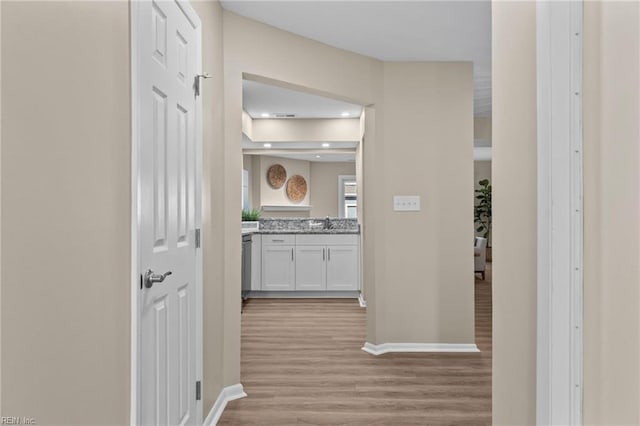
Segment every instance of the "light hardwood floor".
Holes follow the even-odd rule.
[[[249,397],[229,403],[219,423],[227,425],[491,425],[491,276],[489,272],[486,281],[476,280],[476,341],[482,353],[456,354],[388,354],[376,357],[361,350],[366,334],[366,316],[355,300],[314,300],[252,299],[245,307],[242,317],[242,342],[241,381]]]

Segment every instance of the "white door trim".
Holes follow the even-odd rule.
[[[140,101],[138,79],[138,74],[140,70],[139,59],[139,12],[136,1],[130,3],[131,65],[131,187],[131,290],[131,337],[130,406],[130,425],[139,425],[139,394],[140,384],[138,370],[139,336],[140,313],[138,308],[139,304],[139,290],[138,283],[140,271],[140,255],[138,247],[139,233],[139,214],[140,210],[139,195],[139,175],[138,156],[140,136],[140,126],[139,107]]]
[[[538,219],[537,388],[536,421],[538,425],[582,425],[582,361],[583,215],[582,192],[583,185],[582,108],[582,1],[566,2],[537,2],[537,39],[538,141]]]
[[[140,17],[138,8],[141,0],[134,0],[130,2],[131,64],[131,258],[131,360],[130,383],[130,423],[137,426],[140,422],[140,378],[139,374],[140,338],[139,328],[140,322],[139,296],[141,268],[140,264],[139,239],[140,217],[139,168],[140,118],[139,110],[140,104],[140,90],[139,73],[141,68],[139,63],[140,51],[139,45]],[[195,326],[196,348],[196,380],[203,382],[203,265],[202,250],[203,246],[201,237],[201,249],[196,251],[196,280],[195,284],[196,304],[196,322]],[[202,194],[202,97],[198,96],[196,103],[195,119],[196,164],[196,175],[195,192]],[[200,53],[196,59],[196,69],[201,75],[202,63],[202,27],[200,19],[188,0],[175,0],[178,5],[197,32],[196,49]],[[201,400],[196,402],[196,424],[201,425],[203,421],[203,412],[204,386],[201,384]],[[201,198],[196,197],[195,226],[201,228]]]

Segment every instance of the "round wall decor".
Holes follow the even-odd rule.
[[[274,165],[270,166],[267,172],[267,180],[270,186],[275,189],[278,189],[282,187],[286,180],[287,175],[286,170],[283,166],[279,164]]]
[[[294,175],[288,180],[286,190],[288,196],[291,201],[298,202],[302,201],[305,197],[307,192],[307,183],[303,176],[298,175]]]

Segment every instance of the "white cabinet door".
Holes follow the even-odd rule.
[[[359,286],[359,265],[358,246],[353,246],[331,245],[327,247],[327,264],[326,281],[327,283],[326,290],[358,290]]]
[[[295,290],[295,268],[294,251],[295,249],[293,245],[267,245],[263,246],[262,257],[262,290]]]
[[[323,246],[303,246],[297,245],[296,249],[295,276],[296,274],[295,287],[296,290],[303,290],[314,291],[326,289],[326,248]]]

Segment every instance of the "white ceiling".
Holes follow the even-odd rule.
[[[328,147],[324,147],[322,142],[310,142],[306,141],[292,142],[269,142],[266,147],[264,142],[253,142],[243,132],[242,137],[242,148],[244,153],[255,155],[267,155],[277,157],[303,160],[315,162],[350,162],[355,161],[355,151],[359,142],[355,141],[351,142],[330,142]]]
[[[474,61],[475,116],[491,116],[491,0],[465,1],[355,1],[351,0],[335,1],[274,1],[270,0],[252,1],[241,1],[223,0],[222,4],[225,9],[290,32],[340,48],[386,61]]]
[[[360,117],[363,107],[324,97],[247,80],[243,80],[243,109],[254,119],[266,118],[261,114],[270,114],[270,118],[274,118],[274,114],[295,114],[295,118],[341,118],[344,112],[349,113],[348,118]]]

